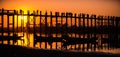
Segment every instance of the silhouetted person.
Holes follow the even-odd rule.
[[[17,36],[18,38],[17,34],[13,34],[13,41],[17,42]]]

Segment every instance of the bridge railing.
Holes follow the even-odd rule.
[[[48,12],[47,11],[43,12],[38,10],[32,12],[28,10],[25,14],[23,10],[10,10],[0,9],[0,26],[1,32],[0,30],[1,36],[4,36],[4,32],[7,32],[8,34],[8,36],[10,36],[10,32],[12,32],[14,36],[14,34],[20,32],[24,32],[33,33],[34,35],[34,39],[38,39],[41,41],[39,38],[43,38],[42,43],[43,42],[46,42],[47,39],[48,38],[55,38],[57,39],[51,39],[51,41],[47,41],[49,42],[56,41],[56,50],[57,48],[57,42],[59,42],[59,40],[57,38],[61,38],[60,41],[61,41],[62,40],[64,43],[61,44],[62,46],[65,42],[66,43],[66,45],[68,44],[67,41],[72,44],[79,43],[83,45],[83,50],[84,48],[86,43],[87,43],[87,47],[88,49],[90,45],[92,46],[93,44],[95,48],[99,45],[97,44],[98,42],[101,47],[103,46],[102,44],[106,43],[108,44],[108,48],[112,46],[120,46],[119,44],[120,42],[120,24],[120,17],[112,16],[106,16],[91,14],[91,15],[89,14],[79,13],[63,12],[62,13],[58,12],[53,13],[52,11]],[[95,41],[97,43],[92,44],[90,44],[94,42],[85,42],[90,40],[92,39],[95,40]],[[4,27],[5,23],[5,19],[7,19],[7,25],[8,26]],[[79,38],[79,41],[76,40],[76,42],[71,40],[75,39],[74,40],[76,39]],[[26,16],[27,21],[25,23],[24,16]],[[84,43],[82,43],[80,42],[80,38],[81,40],[82,38]],[[18,20],[20,16],[24,18],[22,19]],[[45,48],[47,48],[47,43],[45,43]],[[20,27],[19,21],[21,20],[21,25]],[[41,35],[44,34],[45,34],[45,37],[44,37]],[[35,34],[37,34],[41,34],[38,36]],[[6,14],[7,18],[3,16],[5,16]],[[69,38],[70,39],[65,39],[65,38]],[[65,40],[66,41],[64,42],[63,40]],[[9,17],[13,16],[12,17],[12,18]],[[36,40],[34,41],[35,43],[36,41]],[[12,21],[9,20],[11,19]],[[9,23],[12,22],[11,24]],[[63,36],[65,35],[66,37]],[[50,36],[52,37],[49,37]],[[38,40],[37,41],[39,42]],[[76,46],[75,47],[76,49]]]

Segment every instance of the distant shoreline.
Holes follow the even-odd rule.
[[[1,52],[0,57],[7,57],[5,56],[10,57],[22,57],[26,56],[33,57],[120,57],[120,54],[105,53],[103,52],[76,52],[61,50],[63,51],[59,50],[49,50],[41,49],[31,48],[19,46],[7,45],[0,44],[0,54]]]

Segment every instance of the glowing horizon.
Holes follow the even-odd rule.
[[[64,0],[66,1],[62,0],[58,1],[60,0],[35,0],[37,1],[31,0],[0,0],[0,8],[11,9],[18,9],[16,10],[23,9],[25,11],[29,10],[33,11],[31,10],[42,10],[43,12],[47,10],[47,11],[51,11],[56,12],[54,11],[65,12],[82,13],[94,14],[101,15],[105,15],[109,16],[107,15],[114,16],[120,16],[119,10],[120,10],[119,4],[120,6],[120,1],[118,0],[98,0],[100,1],[96,0],[83,0],[85,1],[81,0],[73,0],[75,1],[69,0]]]

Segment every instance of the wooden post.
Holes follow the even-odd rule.
[[[96,27],[97,29],[96,22],[96,15],[94,15],[94,20],[95,24],[94,31],[94,35],[95,39],[94,39],[95,41],[97,37],[96,36]],[[96,49],[96,40],[94,43],[94,52]]]
[[[81,31],[80,27],[81,29],[81,14],[78,15],[79,21],[79,28],[80,30],[79,31]],[[79,32],[79,38],[81,38],[81,33]],[[79,44],[79,48],[81,51],[81,44]]]
[[[72,20],[73,14],[72,13],[68,13],[70,14],[70,17],[71,21],[70,19],[71,27],[69,28],[72,28]],[[70,29],[69,33],[71,33],[71,38],[72,36],[72,29]],[[71,44],[71,48],[72,50],[72,46]]]
[[[119,35],[120,28],[119,30],[120,26],[119,28],[120,24],[120,17],[116,17],[116,41],[115,45],[119,47],[120,47],[120,38],[118,37]]]
[[[65,15],[65,13],[61,13],[61,25],[63,25],[63,18]],[[65,33],[63,32],[63,28],[61,26],[61,34]],[[62,41],[61,46],[61,51],[62,49],[63,45],[62,47],[63,43]],[[62,37],[61,38],[62,40]]]
[[[47,35],[47,10],[45,13],[45,38]],[[47,42],[45,42],[45,49],[47,49]]]
[[[88,40],[90,40],[90,36],[89,29],[88,30],[89,26],[89,14],[87,14],[87,36]],[[89,43],[87,41],[87,52],[89,49]]]
[[[58,31],[58,20],[59,12],[55,12],[56,20],[56,37],[58,37],[57,33],[58,35],[58,33],[57,29]],[[57,41],[56,43],[56,50],[57,48]]]
[[[67,29],[68,27],[68,13],[66,13],[66,18],[65,16],[66,20],[65,27],[66,25],[65,32],[66,37],[68,34],[67,35],[68,31]],[[66,45],[66,49],[67,51],[67,47]]]
[[[21,33],[22,31],[22,18],[21,20]],[[22,15],[22,10],[20,8],[20,15]]]
[[[87,14],[87,26],[89,29],[89,14]]]
[[[91,36],[91,40],[92,38],[93,32],[92,28],[93,30],[93,16],[92,14],[90,20],[91,18],[90,22],[91,20],[91,30],[90,28],[91,32],[90,30]],[[91,44],[91,51],[92,49],[92,42]]]
[[[41,26],[42,22],[41,24],[42,15],[42,11],[40,11],[40,37],[42,33]],[[40,49],[41,47],[41,43],[43,42],[40,42]]]
[[[83,26],[84,30],[83,34],[83,38],[85,38],[85,14],[82,14],[83,22]],[[85,51],[85,46],[83,42],[83,46],[82,51]]]
[[[14,14],[12,16],[13,21],[12,19],[12,23],[13,29],[12,27],[13,35],[14,36],[15,36],[14,33],[15,35],[14,26]],[[15,44],[13,40],[13,46]],[[13,13],[15,13],[15,9],[14,12]]]
[[[72,27],[72,26],[73,20],[72,22],[73,15],[71,15],[71,29]],[[71,34],[71,38],[72,37],[72,28],[71,31],[70,30]]]
[[[107,19],[108,23],[108,40],[110,40],[111,36],[110,38],[110,16],[107,17],[108,21]],[[109,41],[108,43],[108,48],[109,50],[110,43]]]
[[[27,31],[27,41],[28,39],[27,46],[31,45],[30,44],[30,37],[29,33],[30,29],[29,31],[30,27],[30,11],[28,9],[27,14],[27,25],[26,23]],[[34,41],[34,45],[35,47],[35,43]],[[35,41],[35,38],[34,39]]]
[[[9,25],[9,21],[10,23],[9,19],[9,15],[7,15],[7,26],[8,32],[8,36],[10,36]],[[8,44],[10,44],[10,40],[8,40]],[[9,10],[7,10],[7,13],[9,13]]]
[[[103,37],[104,32],[103,34],[103,27],[102,29],[103,25],[103,16],[98,16],[98,18],[99,24],[98,22],[99,26],[98,26],[100,30],[100,38],[98,38],[98,49],[101,48],[102,48],[102,42],[101,41]]]
[[[17,16],[17,21],[16,19],[17,23],[17,30],[16,28],[17,32],[17,36],[19,31],[18,24],[18,11],[16,12]],[[9,24],[8,25],[9,27]],[[18,46],[18,43],[17,44]]]
[[[102,15],[101,18],[101,26],[103,26],[103,20],[104,20]],[[103,49],[103,45],[101,41],[101,49]],[[103,35],[101,35],[101,40],[102,42]],[[103,34],[103,31],[101,31],[101,34]],[[99,29],[104,30],[102,28]]]
[[[112,27],[116,28],[115,27],[115,17],[113,15],[111,22],[112,20]],[[117,38],[115,37],[117,32],[116,33],[114,29],[114,32],[110,34],[113,34],[113,37],[111,38]],[[112,47],[110,43],[110,49]],[[116,41],[115,40],[115,42],[116,42]],[[119,42],[119,41],[118,40],[118,42]]]
[[[3,36],[4,32],[4,20],[3,22],[4,18],[4,9],[2,7],[2,17],[1,15],[2,23],[2,38],[3,40],[3,38],[4,34]],[[2,45],[4,41],[2,40]]]
[[[23,19],[21,20],[22,22],[22,32],[24,37],[24,34],[24,11],[22,11],[22,17]],[[22,42],[21,43],[22,45]]]
[[[35,16],[35,11],[33,11],[33,24],[34,34],[34,38],[35,40],[36,31],[35,30],[36,24],[35,19],[36,21]],[[34,46],[35,48],[35,45]]]
[[[73,28],[77,29],[76,24],[76,16],[77,18],[76,14],[76,12],[74,16],[75,20],[75,25],[74,23],[75,27]],[[75,39],[76,37],[76,32],[78,31],[74,30],[75,32]],[[75,51],[76,49],[76,43],[75,45]]]
[[[53,26],[52,24],[52,20],[53,16],[52,18],[52,12],[50,12],[50,35],[52,35],[53,28],[52,30]],[[52,49],[52,43],[50,46],[50,49]]]

